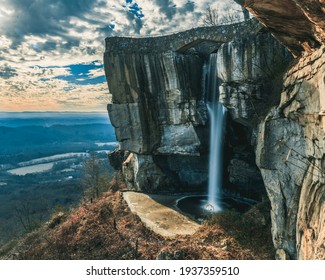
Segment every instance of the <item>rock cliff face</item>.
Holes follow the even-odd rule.
[[[276,38],[298,57],[288,70],[284,78],[280,104],[271,109],[266,118],[260,123],[257,140],[256,157],[257,164],[262,173],[263,178],[272,206],[272,232],[278,258],[325,259],[325,201],[325,141],[324,137],[325,123],[325,57],[324,53],[325,23],[325,5],[324,1],[311,0],[305,1],[296,0],[278,1],[247,0],[241,2],[271,31]]]
[[[192,31],[194,35],[191,42],[186,36],[183,45],[179,43],[167,44],[169,40],[174,41],[176,37],[180,40],[185,34],[178,36],[138,39],[128,38],[108,38],[105,56],[106,74],[110,90],[113,96],[113,103],[107,107],[120,144],[119,150],[122,170],[126,181],[130,188],[152,192],[157,191],[176,191],[206,190],[208,173],[209,130],[206,104],[207,94],[204,89],[203,69],[215,64],[213,74],[210,70],[208,74],[215,77],[213,81],[216,91],[208,94],[219,95],[219,82],[220,84],[220,99],[229,107],[231,118],[230,123],[237,122],[243,132],[241,138],[237,135],[228,140],[229,146],[227,160],[229,166],[227,179],[234,190],[248,194],[255,190],[254,199],[264,190],[260,173],[255,164],[251,137],[253,129],[256,125],[256,117],[261,108],[268,104],[274,90],[269,80],[272,71],[280,72],[271,64],[277,58],[283,60],[286,55],[285,50],[255,21],[247,22],[246,30],[243,24],[216,28],[221,35],[217,35],[206,28]],[[157,44],[156,40],[165,42],[166,49],[160,47],[149,51],[148,46]],[[237,134],[237,129],[229,125],[229,134]],[[239,30],[248,31],[234,38],[232,34],[240,34]],[[132,46],[136,39],[136,47]],[[173,50],[175,44],[178,48]]]
[[[298,60],[285,76],[284,85],[280,104],[271,111],[264,121],[260,124],[257,149],[257,164],[261,171],[272,206],[273,236],[275,247],[281,250],[285,250],[291,258],[301,258],[305,259],[324,258],[324,215],[325,207],[324,203],[325,195],[324,151],[325,147],[324,138],[324,118],[321,103],[325,101],[324,73],[324,47],[317,51]]]
[[[265,189],[271,203],[272,235],[278,259],[325,259],[325,191],[325,135],[325,89],[324,2],[315,0],[303,1],[298,0],[278,1],[247,0],[241,1],[297,59],[290,63],[290,55],[268,32],[254,21],[244,24],[220,27],[213,31],[196,30],[183,34],[154,38],[139,39],[125,38],[106,38],[105,67],[109,87],[113,97],[113,104],[108,105],[108,110],[120,144],[119,150],[111,158],[116,166],[121,168],[128,186],[134,189],[151,192],[158,191],[188,191],[207,188],[208,145],[209,131],[206,103],[209,94],[216,94],[229,111],[225,157],[226,165],[225,176],[229,187],[239,193],[257,198]],[[207,94],[204,88],[204,72],[214,80],[216,91]]]
[[[183,55],[170,51],[155,53],[139,53],[135,49],[133,53],[119,53],[109,52],[106,57],[107,65],[107,75],[110,89],[113,94],[113,103],[108,106],[111,121],[115,128],[117,137],[120,143],[120,150],[127,151],[122,168],[126,180],[130,187],[140,190],[153,191],[172,190],[177,186],[184,186],[189,185],[195,187],[206,181],[206,164],[199,164],[201,153],[205,154],[207,136],[205,126],[207,120],[205,115],[200,114],[200,107],[204,106],[201,101],[201,69],[204,61],[198,56]]]
[[[217,52],[217,57],[218,69],[217,73],[219,88],[219,100],[223,105],[227,107],[230,114],[228,125],[230,131],[228,137],[229,148],[231,155],[229,159],[228,169],[229,175],[229,182],[244,195],[258,197],[258,193],[261,189],[265,189],[262,178],[255,164],[255,153],[254,148],[257,142],[257,125],[263,120],[270,108],[279,103],[283,75],[292,57],[269,33],[261,30],[261,32],[253,37],[247,38],[243,40],[235,40],[221,46]]]

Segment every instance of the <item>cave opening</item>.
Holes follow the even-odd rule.
[[[224,161],[225,161],[224,179],[226,180],[225,185],[226,187],[224,191],[239,196],[254,200],[258,202],[263,200],[266,196],[266,192],[262,176],[260,171],[256,165],[255,160],[255,153],[253,144],[251,138],[253,134],[252,128],[232,120],[230,116],[227,125],[227,132]]]

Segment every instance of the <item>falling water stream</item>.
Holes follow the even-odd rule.
[[[202,82],[202,90],[206,99],[210,123],[210,147],[209,162],[208,195],[191,195],[183,197],[177,201],[177,205],[180,209],[196,218],[202,218],[206,217],[207,213],[219,212],[228,209],[235,209],[240,212],[247,211],[254,203],[243,198],[229,195],[229,193],[225,195],[223,191],[223,159],[224,141],[225,135],[224,130],[227,112],[226,108],[218,102],[219,98],[219,82],[218,71],[223,73],[222,63],[221,62],[218,68],[218,61],[222,62],[222,57],[215,53],[210,55],[209,63],[204,64]],[[219,72],[219,76],[223,76]]]
[[[222,210],[221,201],[221,197],[223,178],[223,145],[224,133],[223,131],[226,113],[226,108],[218,102],[219,96],[219,91],[217,59],[218,59],[217,54],[211,54],[209,63],[205,69],[205,93],[207,97],[207,104],[210,121],[210,143],[209,166],[208,200],[205,206],[206,209],[213,212],[218,212]]]
[[[205,208],[211,208],[210,210],[214,212],[218,212],[222,210],[221,203],[221,196],[223,172],[223,130],[225,117],[226,113],[226,109],[219,102],[216,102],[208,104],[208,110],[210,118],[210,143],[209,166],[209,172],[208,195],[208,202]]]

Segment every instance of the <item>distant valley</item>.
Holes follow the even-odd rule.
[[[108,173],[113,172],[107,160],[107,154],[116,148],[117,144],[113,128],[110,123],[107,114],[90,113],[0,113],[0,245],[21,234],[25,230],[21,219],[29,219],[37,222],[46,219],[57,207],[68,208],[76,204],[84,195],[84,187],[81,183],[83,168],[83,164],[91,153],[95,153],[97,158],[101,160],[102,172]]]

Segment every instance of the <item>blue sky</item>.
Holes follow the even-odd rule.
[[[67,69],[68,73],[56,76],[53,78],[56,79],[66,81],[70,85],[70,89],[74,85],[94,85],[98,84],[105,83],[106,80],[103,71],[103,65],[101,61],[94,61],[87,63],[73,64],[60,67],[56,66],[41,67],[39,68],[48,69],[63,68]],[[49,80],[48,78],[41,78],[41,80],[45,82]],[[99,71],[99,75],[94,75],[93,72]]]
[[[0,0],[0,111],[104,111],[110,99],[109,91],[105,80],[102,60],[104,49],[104,39],[108,36],[117,36],[150,35],[165,34],[199,26],[203,24],[202,19],[207,8],[211,7],[217,9],[221,14],[238,12],[241,8],[231,0],[119,0],[112,1],[106,0]]]

